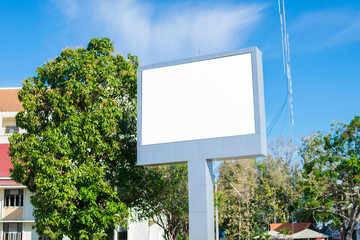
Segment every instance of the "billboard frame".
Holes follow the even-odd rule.
[[[259,49],[255,47],[252,47],[243,49],[213,54],[155,64],[138,67],[137,78],[138,89],[137,96],[138,117],[137,130],[137,157],[139,165],[154,165],[182,163],[197,159],[204,159],[212,161],[258,157],[262,157],[267,155],[264,95],[262,62],[262,55]],[[221,137],[183,141],[154,144],[142,145],[142,71],[146,70],[209,60],[239,55],[251,53],[253,90],[254,106],[255,134],[251,134]]]

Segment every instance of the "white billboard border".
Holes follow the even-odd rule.
[[[156,165],[182,163],[198,159],[204,159],[212,161],[258,157],[262,157],[267,155],[264,95],[263,79],[262,58],[261,51],[255,47],[248,48],[225,52],[201,56],[162,63],[140,66],[137,73],[137,103],[138,113],[137,117],[138,121],[137,126],[137,159],[138,165]],[[142,123],[142,70],[165,67],[189,63],[239,55],[248,53],[251,53],[253,84],[254,107],[255,125],[255,133],[251,134],[234,136],[220,137],[215,138],[194,140],[146,145],[141,145]]]

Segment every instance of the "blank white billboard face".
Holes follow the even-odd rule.
[[[139,165],[153,165],[191,161],[201,159],[214,160],[222,160],[255,157],[264,157],[267,153],[266,134],[261,52],[254,47],[221,53],[139,67],[138,72],[138,110],[137,159]]]
[[[254,100],[253,91],[252,60],[251,53],[243,54],[163,67],[147,69],[142,71],[142,102],[141,145],[145,145],[176,142],[251,134],[255,134]]]

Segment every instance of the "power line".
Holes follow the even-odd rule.
[[[284,110],[288,99],[286,97],[283,103],[278,112],[269,126],[266,131],[267,133],[267,135],[269,135],[279,119],[283,111]]]

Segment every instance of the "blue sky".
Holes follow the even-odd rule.
[[[222,0],[192,1],[108,0],[50,0],[46,1],[14,0],[2,0],[0,7],[1,52],[0,57],[0,87],[20,87],[23,80],[36,74],[35,69],[60,54],[61,50],[67,47],[86,46],[91,37],[108,37],[114,42],[116,50],[124,55],[128,53],[139,56],[141,65],[237,49],[253,46],[257,46],[263,53],[266,116],[267,126],[271,124],[282,105],[286,96],[286,81],[283,69],[280,23],[277,0],[227,1]],[[287,26],[290,42],[294,114],[294,140],[307,135],[315,129],[328,131],[332,121],[348,122],[356,115],[360,114],[360,0],[304,0],[300,1],[285,1]],[[280,135],[289,136],[289,124],[287,108],[285,109],[268,136],[269,141]]]

